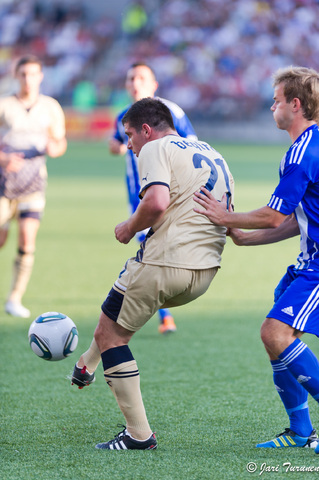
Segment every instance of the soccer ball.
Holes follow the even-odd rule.
[[[52,361],[56,361],[61,360],[69,356],[76,349],[78,342],[78,332],[75,324],[69,317],[61,313],[55,312],[47,312],[37,317],[30,326],[28,334],[29,341],[31,348],[36,355],[45,360]]]

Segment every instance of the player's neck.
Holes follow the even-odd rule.
[[[303,132],[311,126],[316,124],[316,122],[315,121],[311,121],[304,119],[303,120],[292,126],[292,127],[288,132],[292,141],[293,144],[299,136],[302,135]]]
[[[150,137],[150,141],[151,141],[162,138],[169,135],[175,135],[179,136],[175,130],[168,128],[170,129],[168,129],[164,131],[160,131],[153,129],[151,139]]]
[[[27,108],[31,108],[37,101],[39,97],[39,92],[26,92],[20,91],[17,95],[17,97],[23,105]]]

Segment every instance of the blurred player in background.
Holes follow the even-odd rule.
[[[123,117],[130,107],[129,104],[118,116],[115,123],[115,131],[113,137],[109,143],[109,148],[111,153],[117,155],[122,155],[126,154],[126,182],[130,209],[130,213],[134,213],[139,203],[139,197],[140,185],[138,171],[138,161],[136,156],[132,151],[127,149],[127,144],[128,140],[123,127],[122,122]],[[147,97],[153,98],[158,87],[158,83],[154,71],[147,65],[143,63],[135,63],[128,69],[126,80],[126,88],[134,102]],[[188,118],[185,113],[179,106],[172,102],[165,99],[159,98],[170,109],[173,119],[176,131],[182,137],[193,139],[197,139],[196,134]],[[162,309],[158,311],[160,320],[159,333],[166,333],[176,331],[176,326],[173,318],[168,309]],[[145,239],[146,231],[137,232],[136,237],[140,243]]]
[[[18,60],[15,69],[15,76],[19,85],[18,92],[14,95],[6,97],[0,99],[0,247],[3,247],[7,239],[10,221],[16,217],[18,224],[18,251],[14,264],[12,285],[5,306],[5,311],[13,316],[26,318],[30,317],[30,311],[22,305],[22,297],[28,284],[33,268],[36,238],[45,204],[45,192],[47,179],[46,160],[46,154],[52,157],[59,157],[65,153],[67,146],[65,135],[65,119],[62,109],[56,100],[50,97],[40,94],[40,86],[43,78],[42,65],[39,59],[31,54]]]
[[[300,234],[300,252],[296,264],[290,266],[276,288],[274,296],[275,302],[261,328],[261,337],[270,360],[275,387],[288,414],[290,426],[275,438],[258,444],[257,448],[311,447],[319,454],[318,438],[310,418],[308,404],[308,392],[319,403],[319,362],[317,357],[301,339],[303,333],[309,333],[319,336],[319,140],[319,73],[312,69],[300,67],[290,67],[276,71],[274,77],[274,102],[271,108],[275,122],[279,128],[288,132],[293,143],[280,163],[280,180],[267,206],[250,212],[229,212],[224,204],[216,201],[208,191],[204,190],[207,195],[197,192],[195,200],[206,209],[194,209],[198,213],[203,213],[216,225],[222,225],[230,228],[230,234],[234,242],[239,245],[258,245],[276,242]],[[251,231],[242,231],[238,228],[255,229]]]
[[[104,376],[126,420],[126,427],[112,440],[98,444],[95,448],[116,450],[127,449],[155,449],[158,443],[148,423],[140,390],[139,370],[128,344],[134,333],[141,329],[159,308],[180,306],[189,303],[205,293],[220,267],[221,256],[226,240],[226,228],[213,225],[205,216],[193,213],[193,192],[204,184],[219,201],[225,193],[230,199],[233,189],[233,182],[227,164],[218,152],[205,142],[187,140],[177,135],[170,111],[166,105],[157,99],[145,98],[133,104],[122,120],[129,139],[128,146],[139,158],[139,171],[141,183],[140,195],[141,201],[131,218],[115,226],[115,234],[118,241],[126,245],[140,230],[149,229],[146,238],[136,256],[128,260],[102,305],[102,310],[91,347],[80,358],[73,371],[71,382],[82,388],[95,381],[94,372],[102,357]]]

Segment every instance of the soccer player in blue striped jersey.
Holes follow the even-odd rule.
[[[128,139],[122,123],[122,119],[131,106],[130,104],[116,117],[114,133],[109,143],[110,152],[115,155],[126,155],[126,182],[130,212],[130,214],[133,214],[140,202],[139,196],[140,188],[140,184],[138,170],[138,160],[135,154],[127,148]],[[156,79],[155,73],[151,67],[144,63],[134,63],[128,70],[126,78],[126,88],[134,103],[143,98],[149,97],[153,98],[158,87],[158,83]],[[182,137],[193,139],[198,139],[193,127],[185,112],[176,104],[166,99],[158,98],[170,109],[176,131]],[[166,333],[176,331],[176,326],[173,318],[168,309],[160,309],[158,313],[160,322],[159,329],[159,333]],[[144,242],[147,231],[137,232],[136,238],[139,243]]]
[[[276,242],[300,234],[300,252],[296,264],[288,267],[287,271],[275,290],[275,302],[261,328],[261,337],[271,362],[275,387],[284,405],[291,425],[275,438],[257,445],[263,448],[312,447],[319,454],[318,438],[311,422],[307,401],[309,392],[319,403],[319,363],[317,357],[301,339],[303,333],[309,333],[319,336],[319,140],[319,73],[312,69],[300,67],[290,67],[277,71],[274,75],[274,102],[271,109],[278,128],[286,130],[289,134],[293,143],[282,160],[280,167],[280,180],[267,206],[247,213],[237,213],[227,210],[225,202],[218,202],[205,190],[206,196],[199,192],[195,194],[195,201],[206,210],[195,208],[195,212],[205,214],[214,224],[228,227],[230,236],[237,245],[256,245]],[[240,228],[249,229],[243,232]]]

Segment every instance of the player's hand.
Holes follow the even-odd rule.
[[[129,228],[128,221],[124,221],[116,226],[115,229],[115,234],[116,238],[120,243],[127,244],[133,238],[135,233],[132,232]]]
[[[109,141],[109,149],[112,154],[117,155],[122,155],[126,153],[127,149],[126,145],[125,144],[120,142],[116,139],[115,138],[111,138]]]
[[[205,187],[201,187],[201,191],[195,192],[194,201],[203,207],[205,210],[194,208],[194,212],[205,215],[210,221],[216,225],[224,225],[226,217],[229,213],[227,207],[227,197],[225,193],[221,202],[217,201],[210,192]]]
[[[1,166],[8,172],[17,172],[21,170],[25,162],[23,153],[18,153],[14,152],[16,153],[8,153],[4,156],[2,161],[1,162]]]

